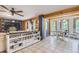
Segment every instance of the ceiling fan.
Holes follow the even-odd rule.
[[[11,10],[9,9],[5,6],[4,5],[0,5],[2,7],[11,12],[12,16],[14,16],[14,14],[18,15],[23,17],[24,15],[18,13],[23,13],[23,11],[15,11],[15,8],[11,8]],[[2,11],[2,9],[0,12],[4,12],[6,11]]]

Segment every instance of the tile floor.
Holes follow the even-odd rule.
[[[78,46],[77,43],[78,41],[77,40],[74,41],[73,39],[68,39],[68,40],[57,40],[56,37],[52,37],[52,36],[48,37],[45,39],[37,43],[36,43],[31,46],[29,46],[30,47],[24,48],[24,49],[18,51],[16,53],[72,53],[72,52],[78,52]],[[76,43],[76,45],[74,45]],[[76,41],[76,42],[75,41]],[[75,42],[75,43],[74,42]]]

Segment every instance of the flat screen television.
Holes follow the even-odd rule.
[[[7,32],[8,32],[9,27],[13,26],[16,27],[17,31],[20,30],[21,30],[21,28],[20,23],[15,23],[9,22],[5,22],[4,26],[4,30]]]

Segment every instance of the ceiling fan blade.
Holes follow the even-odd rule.
[[[2,7],[6,9],[6,10],[10,10],[8,8],[3,5],[0,5]]]
[[[20,13],[24,11],[15,11],[16,13]]]
[[[1,12],[5,12],[7,11],[1,10],[0,11]]]
[[[24,17],[25,16],[17,13],[14,13],[20,16]]]

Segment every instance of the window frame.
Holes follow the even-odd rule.
[[[79,34],[79,32],[76,32],[76,21],[79,20],[79,17],[74,17],[73,20],[73,33],[75,33]]]
[[[63,18],[65,19],[62,19],[61,23],[63,20],[67,20],[68,24],[68,34],[69,32],[69,19]],[[62,24],[63,24],[63,23],[62,22]],[[62,28],[62,25],[61,26]],[[62,31],[63,31],[63,30],[62,29]]]

